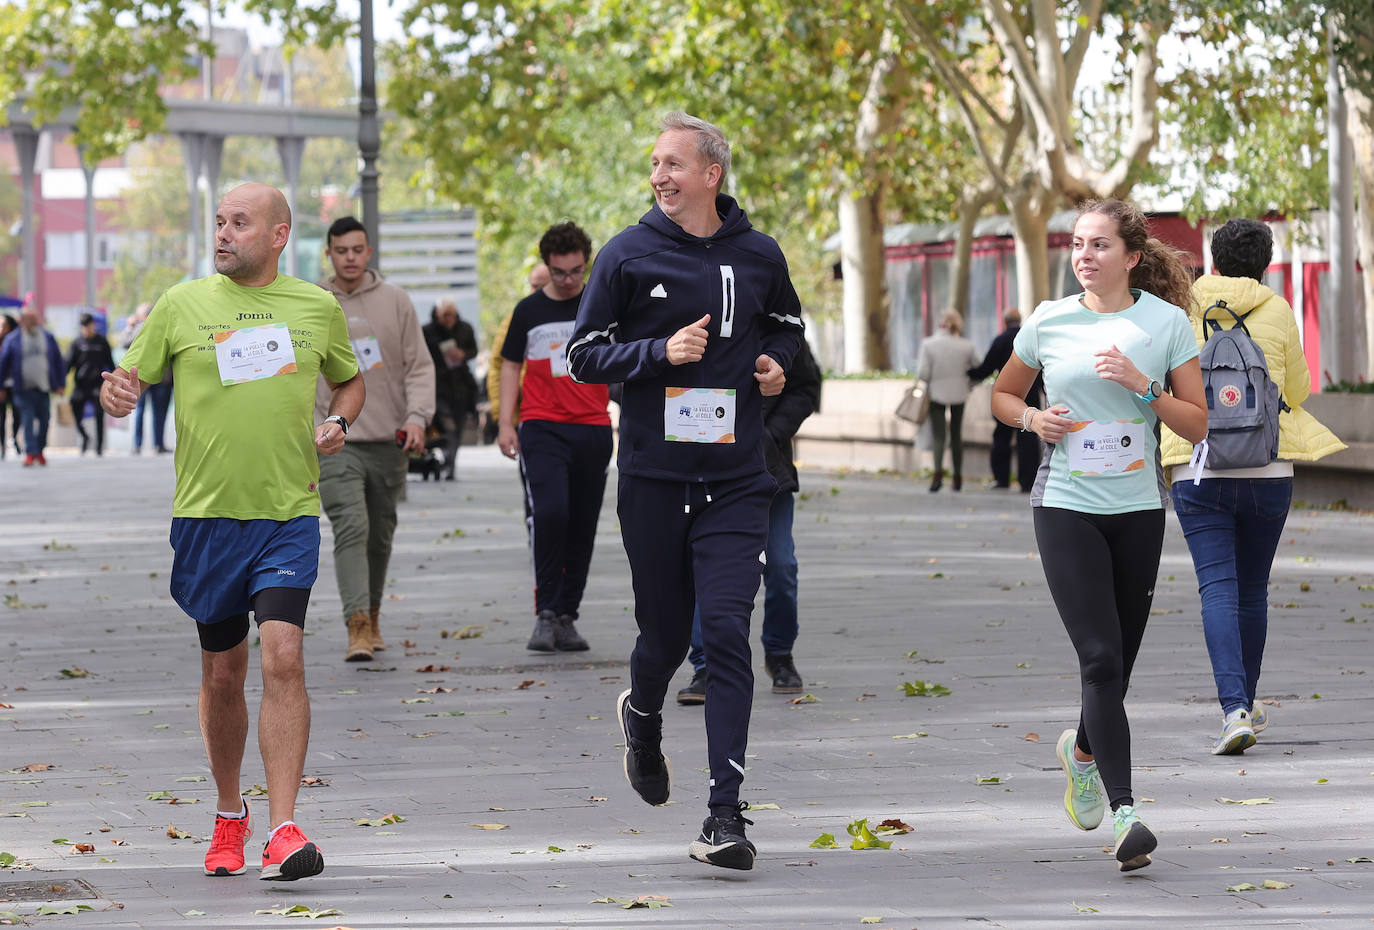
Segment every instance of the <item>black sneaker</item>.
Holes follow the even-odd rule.
[[[557,623],[554,613],[550,610],[538,611],[535,627],[531,637],[527,644],[527,650],[542,653],[552,653],[556,651],[556,633]]]
[[[791,654],[783,655],[765,655],[765,665],[767,670],[772,678],[772,693],[779,694],[795,694],[802,693],[804,686],[803,681],[793,662]]]
[[[689,684],[677,692],[676,699],[680,705],[704,705],[706,698],[705,688],[706,680],[706,669],[704,668],[695,671]]]
[[[629,715],[635,713],[629,705],[631,690],[627,689],[619,695],[617,703],[617,715],[626,745],[624,771],[631,786],[646,803],[657,806],[667,803],[671,791],[672,773],[669,761],[661,750],[661,737],[649,743],[629,736]],[[657,720],[658,725],[661,730],[661,715]]]
[[[744,824],[754,824],[742,816],[742,812],[748,808],[747,802],[740,802],[738,811],[723,816],[711,815],[704,820],[699,838],[689,846],[689,855],[696,860],[721,867],[748,871],[753,868],[756,852],[754,845],[746,838]]]
[[[585,651],[589,649],[589,644],[578,632],[575,627],[575,618],[569,615],[561,615],[556,618],[553,637],[554,648],[558,651]]]

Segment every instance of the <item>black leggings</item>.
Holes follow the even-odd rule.
[[[1096,760],[1112,808],[1132,803],[1130,735],[1123,701],[1149,616],[1162,546],[1165,517],[1162,509],[1103,515],[1050,507],[1035,507],[1034,524],[1041,561],[1053,599],[1079,659],[1083,704],[1077,734],[1077,748]]]

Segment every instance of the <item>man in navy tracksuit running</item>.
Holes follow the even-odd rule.
[[[632,787],[648,804],[664,804],[671,790],[671,768],[661,750],[661,710],[672,677],[688,652],[694,608],[699,607],[708,668],[706,713],[711,811],[689,853],[695,859],[727,868],[752,869],[756,851],[745,835],[740,796],[753,687],[748,625],[761,574],[770,502],[777,486],[764,466],[761,397],[779,393],[802,337],[800,306],[777,242],[754,230],[733,198],[719,194],[730,165],[730,148],[717,126],[677,112],[665,117],[651,159],[655,206],[635,225],[615,236],[599,253],[581,302],[568,355],[569,370],[579,382],[624,383],[620,420],[618,513],[631,570],[639,635],[630,659],[631,687],[619,697],[617,712],[626,743],[625,772]]]

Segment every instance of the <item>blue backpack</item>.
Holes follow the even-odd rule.
[[[1270,377],[1264,353],[1251,336],[1242,316],[1229,308],[1224,300],[1219,300],[1204,313],[1205,342],[1199,356],[1208,411],[1208,432],[1204,465],[1213,469],[1261,467],[1277,460],[1280,411],[1290,409],[1280,398],[1277,387]],[[1217,307],[1228,312],[1236,323],[1224,330],[1216,319],[1208,319],[1208,314]]]

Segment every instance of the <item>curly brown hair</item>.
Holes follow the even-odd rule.
[[[1153,294],[1190,314],[1193,310],[1194,301],[1192,293],[1193,274],[1183,259],[1184,254],[1159,240],[1150,236],[1144,215],[1132,204],[1116,199],[1093,200],[1083,204],[1078,213],[1079,218],[1090,213],[1102,215],[1113,219],[1128,251],[1138,252],[1142,256],[1130,273],[1129,280],[1130,286]]]

